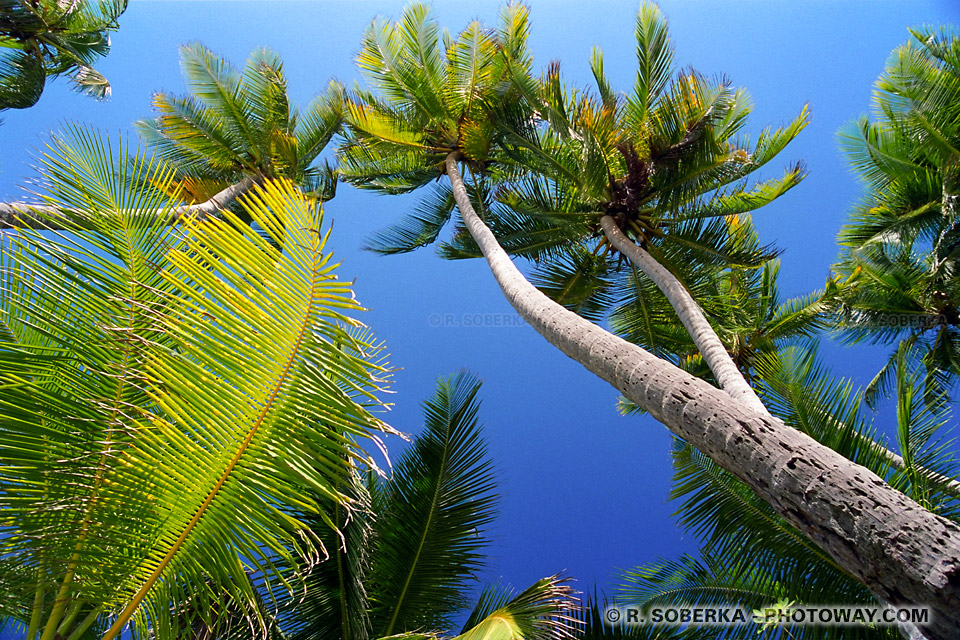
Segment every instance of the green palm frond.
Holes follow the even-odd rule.
[[[465,632],[455,638],[455,640],[571,640],[575,637],[575,619],[571,614],[576,605],[572,590],[563,578],[554,576],[539,580],[521,593],[513,597],[504,605],[496,609]]]
[[[367,243],[367,248],[377,253],[386,255],[412,251],[435,242],[443,228],[449,220],[453,212],[455,204],[451,189],[445,185],[438,185],[438,187],[429,193],[421,202],[413,213],[407,215],[404,219],[390,227],[376,233]]]
[[[610,268],[606,258],[588,252],[574,246],[571,251],[554,260],[540,264],[537,269],[529,276],[531,283],[551,298],[565,307],[586,318],[596,321],[602,320],[613,303],[611,290],[613,282],[609,275]]]
[[[0,347],[0,382],[4,387],[3,493],[2,556],[29,570],[16,578],[23,621],[36,612],[34,628],[81,634],[96,626],[112,638],[133,619],[140,633],[149,626],[164,637],[186,622],[170,605],[192,599],[198,612],[228,600],[244,611],[254,611],[260,582],[268,576],[284,579],[277,565],[323,554],[320,542],[290,510],[319,514],[317,501],[302,492],[306,487],[328,500],[348,503],[350,497],[337,488],[357,464],[359,441],[386,427],[370,414],[386,370],[375,359],[379,346],[345,329],[358,307],[347,285],[337,280],[327,253],[319,208],[288,183],[269,183],[246,203],[247,214],[276,242],[271,243],[228,213],[224,220],[189,220],[174,232],[154,212],[171,207],[172,171],[121,149],[118,154],[101,137],[75,129],[72,140],[55,140],[44,158],[48,201],[68,223],[64,231],[48,235],[27,230],[4,238],[2,308],[5,340]]]
[[[629,104],[628,118],[637,123],[645,122],[658,99],[666,87],[673,70],[673,49],[669,36],[666,19],[657,5],[650,3],[644,3],[639,10],[636,20],[636,31],[638,68],[633,91]]]
[[[776,626],[766,629],[754,621],[753,610],[769,607],[784,599],[803,604],[833,603],[818,599],[838,594],[821,593],[816,589],[817,580],[806,580],[816,574],[807,567],[800,567],[784,572],[741,557],[737,559],[706,553],[699,560],[686,554],[677,560],[662,560],[624,573],[617,595],[621,601],[648,605],[693,604],[737,607],[744,611],[738,624],[686,628],[686,634],[677,625],[664,627],[677,635],[667,637],[714,638],[726,640],[756,638],[773,638],[786,637],[809,640],[839,637],[833,628],[809,625]],[[894,628],[872,628],[865,625],[861,627],[843,627],[842,638],[875,639],[900,637]],[[880,606],[865,590],[858,600],[843,600],[843,602],[856,602],[869,606]]]
[[[46,80],[46,71],[43,65],[42,57],[33,51],[22,51],[11,49],[5,49],[0,55],[0,109],[19,109],[31,107],[38,101],[43,91]]]
[[[464,605],[470,578],[483,561],[479,551],[486,542],[479,532],[492,518],[495,501],[491,461],[487,458],[477,422],[479,381],[461,373],[447,381],[439,381],[437,395],[425,404],[425,430],[397,463],[384,497],[387,507],[374,524],[378,542],[372,562],[370,591],[373,596],[371,615],[372,628],[382,636],[415,629],[449,628],[449,616]]]
[[[375,471],[354,474],[345,482],[341,491],[351,497],[352,508],[347,508],[335,501],[321,500],[323,516],[309,518],[312,530],[322,539],[330,557],[324,561],[306,568],[303,591],[289,593],[279,586],[276,595],[281,602],[279,620],[281,629],[292,640],[305,640],[312,638],[340,637],[352,640],[368,640],[370,632],[368,582],[371,560],[376,551],[372,520],[380,510],[373,507],[372,489],[380,480]],[[325,523],[329,519],[337,526],[333,530]]]
[[[0,109],[29,107],[36,103],[43,91],[46,78],[66,75],[77,90],[96,99],[104,99],[110,96],[110,85],[104,77],[91,66],[94,62],[108,53],[110,48],[109,33],[117,29],[117,20],[126,9],[129,0],[89,0],[67,3],[50,0],[0,0],[0,46],[5,51],[0,58]]]
[[[960,502],[954,497],[940,493],[929,472],[948,478],[960,477],[960,470],[954,449],[955,440],[946,438],[953,417],[948,405],[942,402],[943,396],[932,401],[926,397],[928,389],[923,383],[924,376],[916,370],[910,371],[906,352],[900,350],[895,367],[897,409],[896,414],[898,447],[901,452],[904,464],[890,480],[890,484],[909,494],[924,507],[954,520],[960,519]]]

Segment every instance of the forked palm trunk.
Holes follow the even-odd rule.
[[[16,203],[0,203],[0,230],[5,229],[27,228],[53,230],[63,229],[65,220],[60,217],[60,213],[54,206]],[[232,204],[236,199],[245,194],[257,183],[257,178],[245,177],[237,183],[230,185],[206,201],[190,205],[184,205],[171,209],[169,224],[174,224],[182,217],[189,215],[210,216]],[[76,226],[77,219],[71,218],[71,226]],[[162,212],[158,210],[158,215]]]
[[[769,413],[734,363],[723,344],[703,314],[699,306],[679,280],[642,248],[629,239],[619,228],[611,216],[602,216],[601,226],[608,241],[648,277],[666,297],[706,362],[721,388],[730,396],[769,416]],[[925,468],[917,467],[917,472],[953,497],[960,498],[960,482]],[[894,469],[903,470],[907,466],[902,457],[870,439],[863,438],[865,444],[882,456]]]
[[[925,631],[931,640],[949,640],[960,637],[960,527],[926,510],[870,472],[806,435],[728,396],[724,392],[608,332],[550,300],[526,280],[472,208],[453,153],[446,158],[446,169],[463,222],[480,248],[507,300],[534,329],[561,351],[610,384],[742,481],[884,601],[895,605],[930,606],[931,622]]]
[[[601,218],[601,226],[608,241],[648,277],[666,297],[722,389],[729,395],[763,414],[769,413],[730,357],[725,347],[708,322],[699,306],[679,280],[642,248],[625,236],[611,216],[606,215]]]

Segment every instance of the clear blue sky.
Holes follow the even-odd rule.
[[[671,474],[668,430],[649,418],[622,418],[614,409],[617,392],[557,352],[516,318],[481,261],[445,262],[427,251],[385,259],[359,250],[365,237],[397,219],[415,200],[379,197],[342,186],[326,212],[335,220],[333,245],[342,262],[341,277],[356,278],[357,298],[371,310],[363,319],[385,339],[397,367],[395,408],[387,420],[399,429],[414,433],[420,422],[419,402],[432,392],[434,378],[465,367],[484,379],[482,418],[499,473],[502,502],[485,580],[500,578],[521,588],[541,577],[566,569],[585,591],[610,585],[616,570],[695,549],[695,541],[682,535],[669,516],[675,507],[667,502]],[[892,49],[908,39],[907,26],[925,23],[960,23],[960,5],[954,0],[867,1],[837,0],[776,1],[662,0],[676,48],[676,63],[710,74],[724,74],[751,92],[756,106],[752,122],[755,129],[784,122],[809,102],[813,123],[768,171],[773,176],[788,160],[804,158],[811,172],[805,182],[755,217],[763,239],[784,248],[781,286],[788,296],[822,287],[836,253],[835,237],[860,189],[834,144],[838,127],[867,111],[872,84]],[[358,78],[352,62],[364,28],[375,15],[399,16],[403,2],[327,0],[303,1],[229,1],[133,0],[113,39],[113,53],[98,65],[113,84],[113,99],[101,104],[71,93],[63,82],[49,86],[38,106],[23,112],[4,112],[0,135],[0,200],[14,200],[30,170],[32,149],[40,147],[48,132],[68,120],[93,124],[113,135],[131,130],[130,122],[149,115],[152,91],[185,91],[178,67],[177,45],[198,39],[240,67],[253,47],[268,45],[282,54],[293,100],[302,105],[334,76],[349,85]],[[635,68],[633,28],[637,2],[532,1],[532,47],[539,66],[559,58],[570,81],[587,85],[589,48],[602,46],[609,75],[617,88],[628,90]],[[834,369],[865,383],[882,363],[883,350],[827,348]],[[499,2],[435,2],[440,23],[456,32],[472,17],[495,23]],[[491,326],[463,326],[478,320]]]

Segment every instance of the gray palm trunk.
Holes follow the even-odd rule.
[[[780,514],[828,553],[845,570],[865,584],[882,600],[893,605],[930,606],[931,623],[925,630],[930,640],[944,640],[960,638],[960,527],[930,512],[882,481],[879,477],[804,434],[729,396],[723,391],[595,325],[549,299],[526,280],[472,208],[453,153],[446,158],[446,170],[462,220],[480,248],[505,297],[526,322],[557,348],[609,384],[746,484]]]
[[[653,282],[668,300],[716,379],[720,387],[731,396],[763,414],[769,413],[730,357],[725,347],[705,317],[699,306],[679,280],[642,248],[625,236],[611,216],[606,215],[601,218],[601,226],[607,239],[620,253],[624,255]]]
[[[0,203],[0,229],[30,228],[34,229],[57,230],[76,226],[82,219],[71,217],[69,225],[59,209],[48,205],[44,205],[14,202],[15,203]],[[196,215],[200,217],[210,216],[226,208],[238,198],[251,190],[254,185],[258,183],[258,178],[246,177],[238,182],[227,187],[204,202],[176,207],[169,211],[170,218],[167,224],[175,224],[180,218],[190,215]]]
[[[725,347],[707,320],[699,306],[680,281],[646,251],[628,238],[620,229],[611,216],[602,216],[601,226],[608,241],[648,277],[666,297],[701,354],[720,387],[732,397],[769,416],[769,413],[730,357]],[[960,498],[960,482],[918,466],[915,471],[954,497]],[[906,468],[905,459],[874,441],[863,437],[866,445],[883,457],[895,469],[902,470]]]

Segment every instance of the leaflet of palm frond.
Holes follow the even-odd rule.
[[[425,429],[395,465],[393,476],[385,488],[384,501],[386,508],[375,520],[376,551],[372,556],[369,588],[372,595],[370,618],[374,637],[419,629],[449,629],[452,615],[466,605],[469,583],[475,572],[484,562],[480,551],[487,542],[481,532],[493,517],[496,501],[493,484],[492,467],[477,421],[479,380],[462,373],[438,382],[437,394],[424,404]]]
[[[954,451],[955,440],[950,437],[950,425],[953,417],[949,405],[941,401],[927,402],[926,397],[928,392],[923,369],[911,369],[906,354],[900,353],[896,363],[896,397],[897,443],[903,459],[903,468],[897,470],[889,480],[891,485],[910,495],[924,507],[954,520],[960,519],[960,499],[941,493],[927,471],[949,478],[957,477],[960,470],[960,464]]]
[[[606,316],[614,301],[614,294],[612,290],[614,283],[609,262],[606,256],[598,255],[576,245],[572,245],[562,254],[552,259],[541,262],[529,276],[531,283],[551,298],[577,314],[596,322],[601,322]]]

